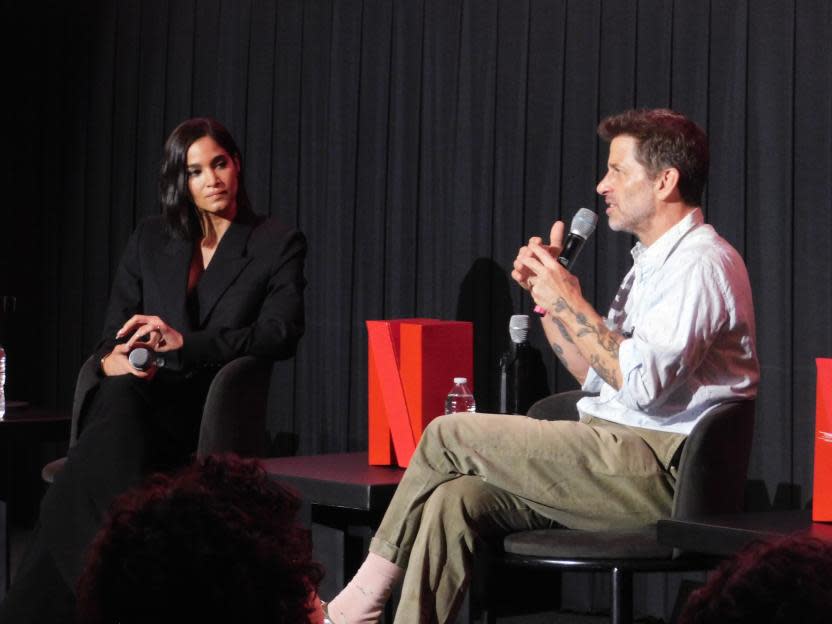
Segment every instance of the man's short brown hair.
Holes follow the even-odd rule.
[[[621,135],[630,136],[637,140],[636,158],[653,177],[666,168],[675,168],[679,173],[679,191],[685,203],[691,206],[700,206],[708,173],[709,161],[708,141],[705,132],[696,124],[680,113],[667,109],[642,109],[628,111],[603,119],[598,126],[598,135],[607,142]]]

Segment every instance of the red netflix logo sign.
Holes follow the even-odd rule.
[[[832,521],[832,359],[825,359],[817,358],[816,427],[814,468],[813,503],[813,520],[827,522]]]
[[[430,421],[444,412],[444,400],[453,383],[453,377],[464,376],[473,380],[473,327],[470,322],[415,318],[384,321],[367,321],[368,339],[368,390],[369,464],[407,466],[424,429]]]

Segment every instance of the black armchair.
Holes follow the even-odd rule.
[[[266,408],[272,365],[271,361],[251,356],[243,356],[233,360],[222,367],[211,383],[204,406],[197,451],[198,457],[218,452],[231,451],[243,456],[263,456],[266,448]],[[77,439],[78,420],[91,394],[90,390],[97,384],[99,363],[96,356],[91,356],[81,367],[76,383],[72,409],[70,446],[74,445]],[[48,464],[42,469],[42,479],[51,484],[60,470],[67,458],[60,458]]]
[[[716,563],[714,557],[701,557],[691,553],[682,553],[658,543],[655,524],[640,529],[624,531],[585,531],[562,529],[526,531],[510,534],[503,541],[504,554],[497,557],[498,565],[517,566],[535,569],[554,569],[576,571],[609,572],[611,576],[611,623],[616,624],[630,624],[633,620],[632,585],[634,572],[664,572],[708,569]],[[672,513],[672,518],[685,518],[713,514],[727,514],[741,511],[752,438],[754,418],[754,402],[746,400],[719,405],[703,417],[685,441],[679,464]],[[574,404],[586,393],[572,392],[549,397],[530,409],[529,416],[557,419],[559,413],[564,420],[577,414]],[[483,622],[493,624],[496,620],[493,608],[494,592],[486,591]]]

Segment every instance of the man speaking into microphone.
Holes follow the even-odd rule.
[[[599,135],[610,143],[607,172],[596,188],[604,198],[610,229],[635,235],[639,240],[631,252],[635,262],[622,283],[605,319],[582,297],[578,280],[557,262],[564,226],[557,221],[551,229],[549,245],[534,237],[519,251],[512,276],[546,314],[542,324],[555,354],[586,390],[600,395],[582,399],[578,407],[584,421],[593,417],[662,434],[688,434],[706,409],[726,400],[755,397],[759,373],[756,359],[753,306],[746,268],[740,255],[703,220],[700,203],[708,168],[707,140],[701,129],[681,115],[667,110],[632,111],[605,119],[599,126]],[[536,408],[545,412],[545,401]]]
[[[670,515],[675,487],[677,450],[707,409],[724,401],[755,397],[759,378],[751,290],[742,257],[703,220],[700,204],[708,169],[707,136],[694,122],[670,110],[629,111],[603,120],[597,132],[610,146],[607,172],[596,188],[604,199],[609,228],[637,236],[632,264],[605,318],[583,296],[577,279],[563,264],[564,224],[554,223],[547,243],[536,237],[520,249],[511,274],[545,314],[541,320],[556,356],[592,396],[580,400],[574,420],[547,420],[549,407],[558,403],[545,398],[530,410],[537,418],[509,415],[460,413],[437,418],[427,427],[370,547],[370,554],[352,581],[327,607],[329,620],[335,624],[375,622],[394,583],[405,577],[395,622],[453,622],[469,580],[475,549],[484,541],[513,531],[561,526],[578,529],[636,528]]]

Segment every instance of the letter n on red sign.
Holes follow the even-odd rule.
[[[374,465],[392,465],[407,466],[425,426],[434,418],[443,413],[445,396],[450,389],[454,376],[466,376],[473,386],[473,326],[469,322],[428,319],[402,319],[387,321],[367,321],[368,337],[368,388],[369,464]]]

